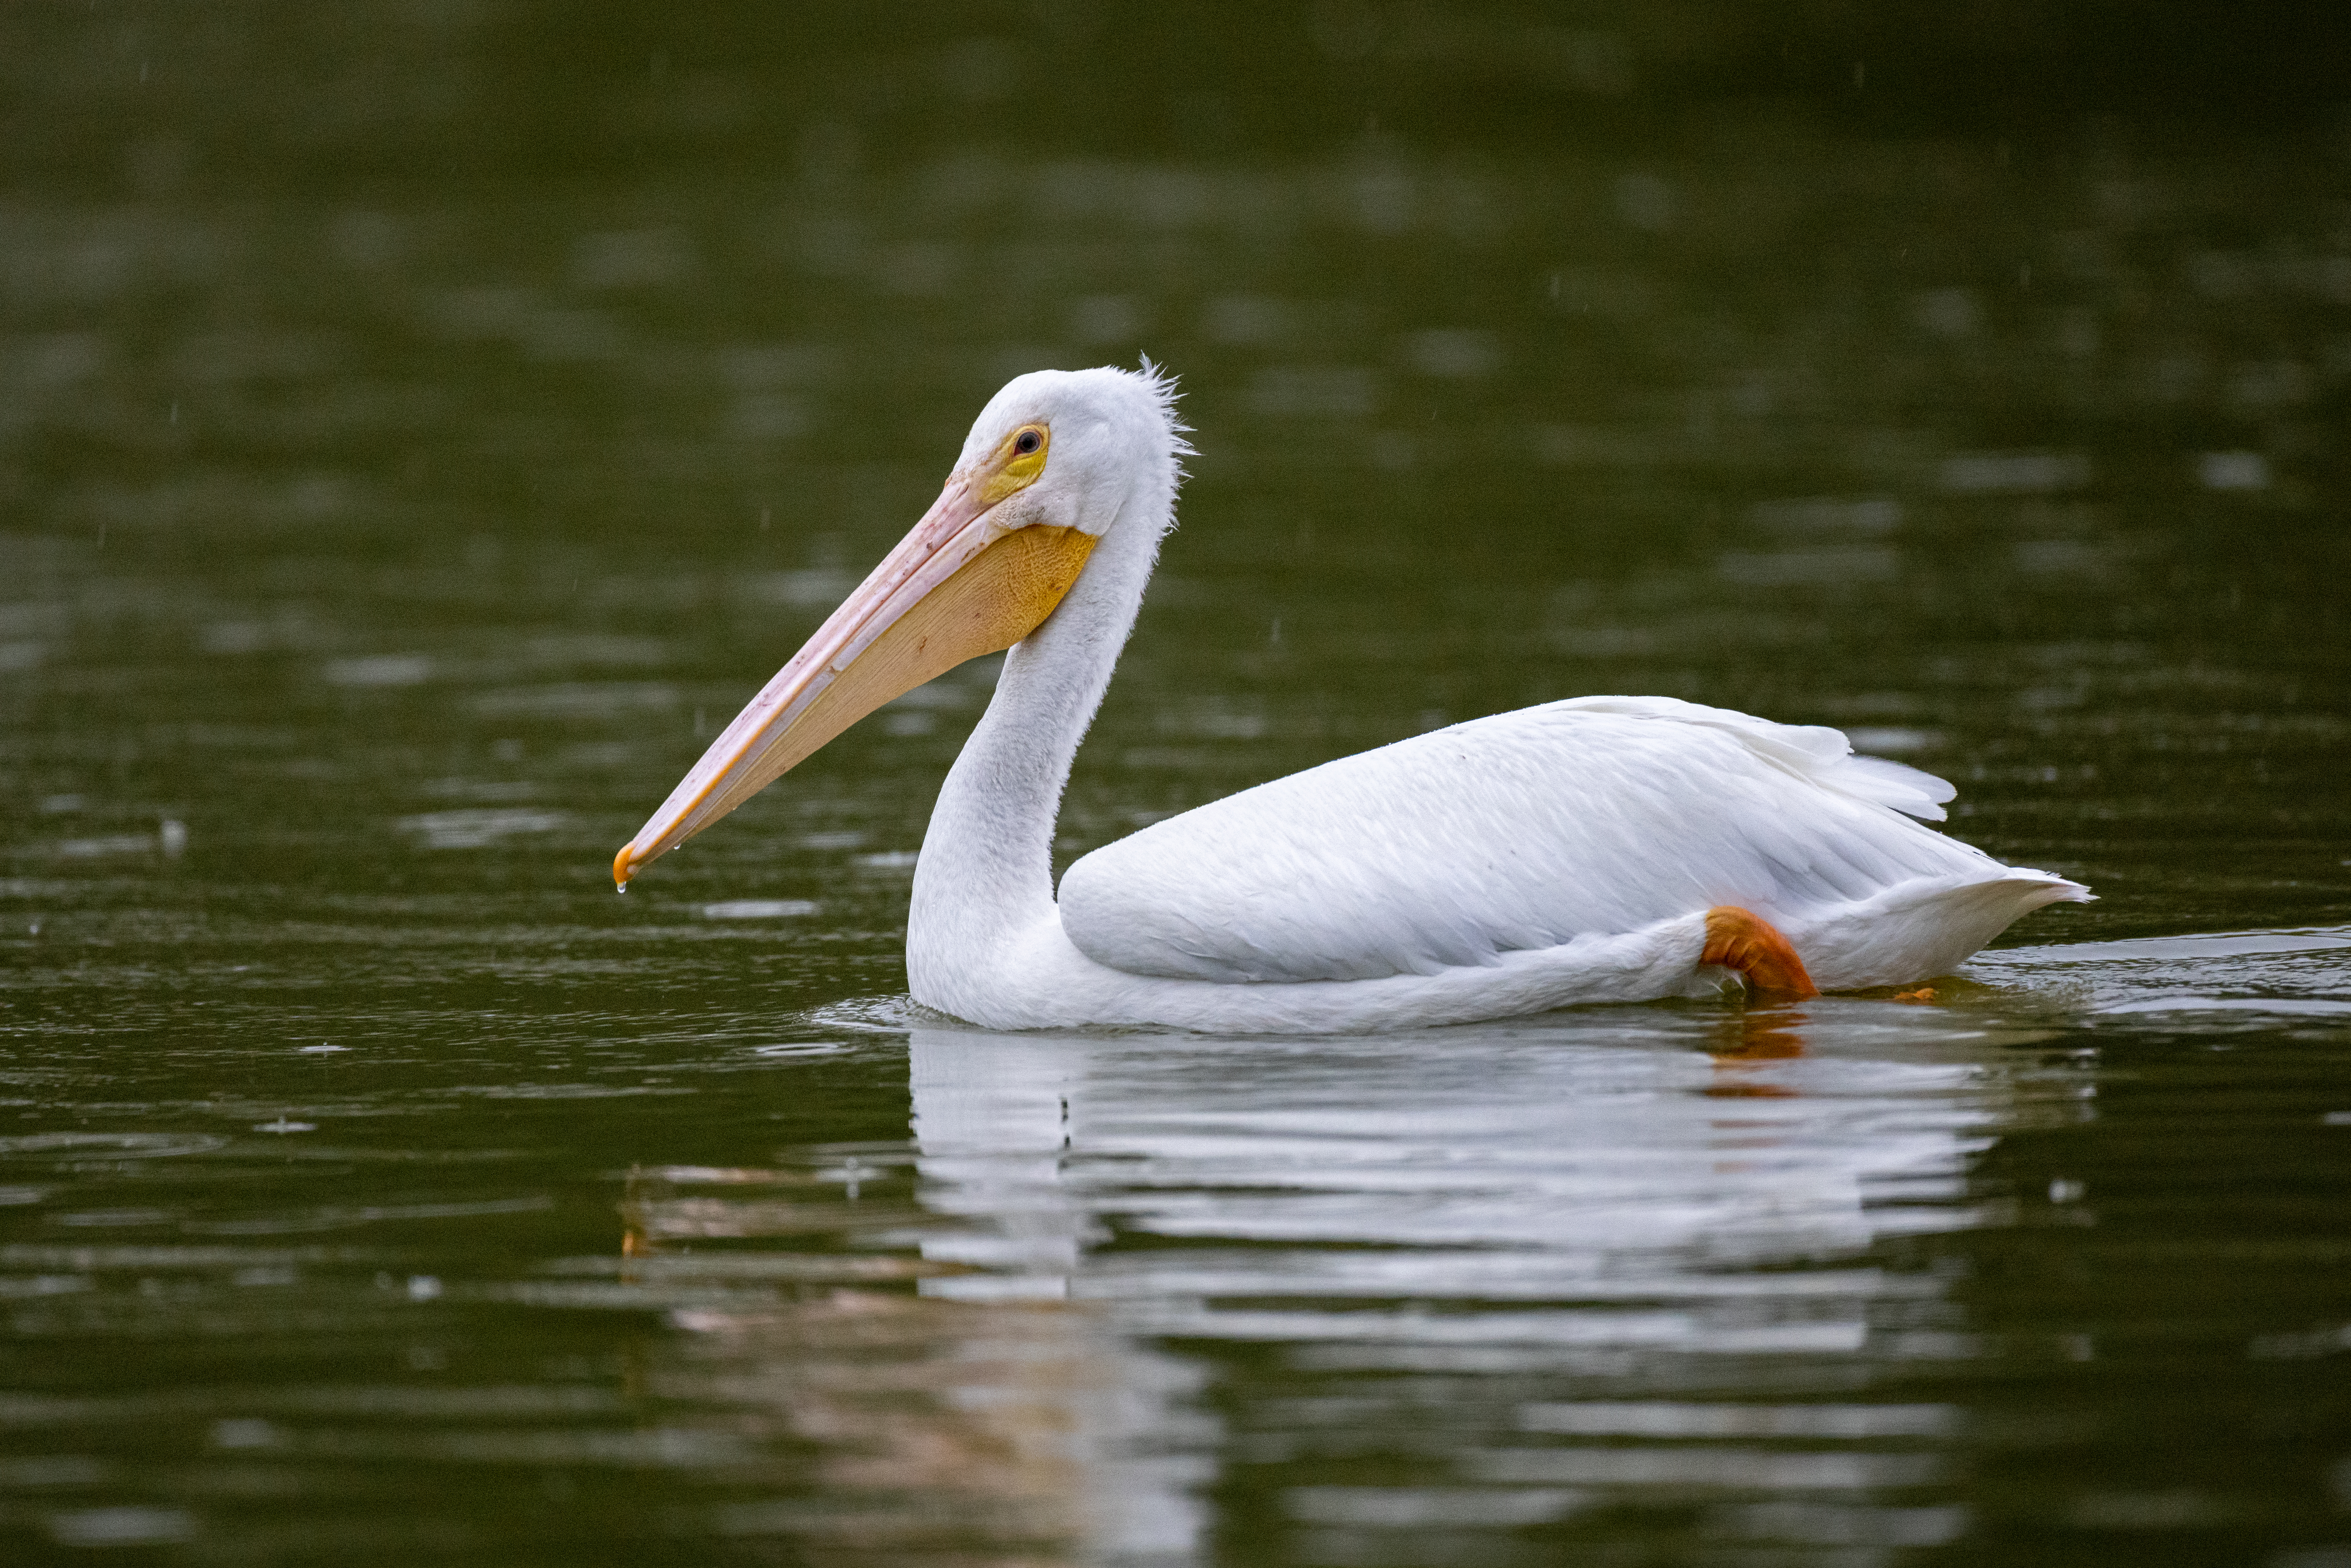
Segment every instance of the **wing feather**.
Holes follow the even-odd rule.
[[[1941,819],[1950,785],[1902,765],[1852,755],[1844,734],[1663,698],[1584,697],[1467,722],[1279,779],[1153,825],[1082,858],[1065,873],[1059,894],[1063,927],[1078,947],[1098,962],[1132,974],[1233,982],[1366,978],[1497,962],[1502,953],[1558,946],[1583,935],[1622,933],[1715,904],[1740,904],[1776,919],[1803,921],[1919,878],[1993,878],[2008,872],[1981,852],[1896,814]]]

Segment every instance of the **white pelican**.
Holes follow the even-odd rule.
[[[1159,1025],[1229,1033],[1355,1031],[1507,1017],[1575,1004],[1715,993],[1735,974],[1766,996],[1905,984],[1945,973],[2031,909],[2091,894],[2064,877],[2011,867],[1910,819],[1942,820],[1949,785],[1902,765],[1853,755],[1843,734],[1660,697],[1581,697],[1469,721],[1320,766],[1158,822],[1080,859],[1053,890],[1050,855],[1061,792],[1134,619],[1173,511],[1185,452],[1172,382],[1145,362],[1144,371],[1037,371],[1012,380],[981,411],[941,496],[916,526],[727,727],[613,862],[618,884],[725,814],[881,704],[977,655],[1010,648],[991,703],[945,780],[914,874],[906,964],[914,1000],[990,1029]]]

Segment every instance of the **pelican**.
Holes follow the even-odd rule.
[[[1844,734],[1663,697],[1585,696],[1475,719],[1307,769],[1158,822],[1080,859],[1053,888],[1050,852],[1060,795],[1135,618],[1173,512],[1186,444],[1173,381],[1146,360],[1141,370],[1040,371],[1013,379],[982,410],[936,503],[737,716],[613,862],[617,885],[726,814],[873,708],[973,657],[1009,648],[993,698],[945,780],[915,865],[907,939],[909,989],[920,1005],[992,1030],[1157,1026],[1229,1034],[1365,1031],[1512,1017],[1577,1004],[1720,994],[1737,983],[1764,998],[1906,984],[1945,974],[2028,911],[2090,892],[2060,875],[2008,866],[1931,828],[1953,788],[1907,766],[1854,755]]]

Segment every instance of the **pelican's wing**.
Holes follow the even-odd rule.
[[[1853,756],[1844,735],[1663,698],[1584,697],[1468,722],[1309,769],[1160,822],[1085,856],[1066,873],[1059,891],[1063,928],[1097,962],[1133,974],[1232,982],[1364,978],[1493,962],[1499,953],[1558,946],[1583,935],[1620,933],[1724,903],[1796,925],[1921,879],[1959,885],[2018,875],[1976,850],[1896,813],[1940,819],[1949,785],[1903,765]]]

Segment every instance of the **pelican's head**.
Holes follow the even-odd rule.
[[[991,399],[976,422],[941,495],[913,529],[731,723],[613,862],[614,881],[623,887],[637,870],[726,813],[860,718],[892,699],[974,657],[1013,646],[1043,624],[1076,581],[1098,539],[1117,524],[1141,489],[1171,496],[1181,444],[1172,413],[1173,382],[1146,363],[1141,373],[1111,369],[1030,372],[1010,382]]]

